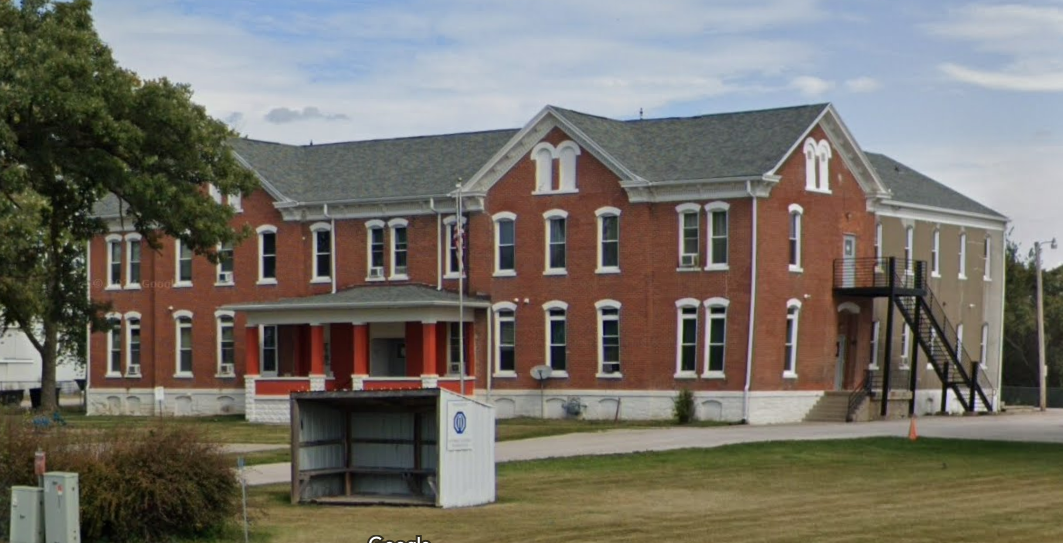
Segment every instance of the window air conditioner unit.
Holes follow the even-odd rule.
[[[219,283],[233,283],[233,272],[224,271],[219,273],[218,278]]]
[[[234,375],[234,365],[230,363],[223,363],[220,367],[220,375]]]
[[[384,278],[384,267],[370,267],[369,278]]]
[[[681,267],[696,267],[698,264],[698,254],[685,254],[681,256]]]
[[[139,365],[130,365],[127,370],[126,377],[141,377],[141,370]]]
[[[406,275],[407,273],[407,266],[397,266],[395,269],[395,274],[398,275]]]

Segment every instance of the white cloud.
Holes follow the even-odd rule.
[[[864,76],[847,80],[844,84],[849,91],[857,93],[862,93],[873,92],[879,89],[881,85],[879,81],[871,77]]]
[[[1004,4],[986,4],[978,3],[951,11],[948,20],[927,26],[927,30],[933,35],[969,44],[975,51],[992,55],[988,58],[1004,58],[1003,62],[993,66],[976,66],[974,61],[942,63],[939,68],[943,74],[954,80],[991,89],[1032,92],[1063,92],[1063,5],[1057,3],[1036,5]]]
[[[309,120],[315,120],[319,119],[328,121],[349,120],[348,116],[344,114],[328,114],[321,112],[319,108],[311,106],[306,106],[301,111],[284,107],[276,108],[269,111],[264,117],[266,121],[275,124],[284,124]]]
[[[769,0],[752,7],[742,0],[703,3],[692,0],[654,4],[589,0],[553,10],[482,0],[437,3],[420,0],[372,5],[322,0],[308,8],[301,4],[274,5],[244,2],[193,4],[197,10],[180,9],[177,3],[111,0],[94,4],[97,27],[121,63],[147,77],[165,76],[192,85],[197,99],[216,117],[227,118],[239,113],[240,130],[253,138],[300,143],[358,139],[520,126],[546,103],[607,115],[632,118],[641,107],[649,112],[676,104],[769,87],[771,81],[788,80],[795,70],[807,69],[815,57],[812,46],[777,36],[775,29],[811,23],[823,15],[818,0]],[[268,115],[290,117],[296,97],[302,104],[319,104],[320,115],[300,113],[300,122],[280,125],[266,121]],[[359,120],[355,123],[328,122],[329,114]]]
[[[805,96],[814,98],[822,95],[834,88],[834,83],[814,76],[799,76],[791,81],[790,86],[800,92]]]

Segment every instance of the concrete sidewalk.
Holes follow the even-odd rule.
[[[910,423],[906,419],[863,423],[809,423],[780,425],[691,428],[686,427],[630,430],[614,430],[591,433],[579,433],[496,443],[496,459],[497,463],[559,457],[616,454],[689,448],[709,448],[738,443],[774,441],[844,439],[888,436],[907,437]],[[1063,443],[1063,410],[1054,409],[1044,413],[1035,412],[1014,415],[927,417],[916,420],[919,436],[944,438]],[[248,484],[252,486],[290,482],[291,467],[289,463],[252,466],[246,470]]]

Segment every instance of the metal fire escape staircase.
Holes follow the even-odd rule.
[[[923,353],[941,382],[941,412],[947,411],[949,395],[960,404],[965,412],[992,411],[995,392],[992,382],[979,361],[973,359],[959,342],[956,329],[948,319],[942,306],[928,286],[926,261],[908,261],[891,257],[878,259],[841,259],[834,262],[834,288],[836,293],[843,296],[886,298],[889,304],[885,329],[885,358],[878,381],[881,382],[881,416],[885,418],[892,385],[891,370],[894,365],[891,354],[894,315],[898,313],[912,331],[912,349],[908,388],[910,394],[909,415],[915,412],[915,393],[919,371],[919,352]],[[870,393],[872,380],[869,376],[861,385],[861,390]]]

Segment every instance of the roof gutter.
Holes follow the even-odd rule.
[[[304,304],[235,304],[223,306],[218,309],[248,312],[282,311],[291,310],[297,311],[310,310],[349,309],[355,310],[360,309],[376,309],[422,307],[452,307],[456,308],[460,305],[458,301],[414,301],[410,302],[341,302]],[[471,301],[467,299],[463,302],[465,306],[480,308],[490,308],[490,303],[486,301]]]
[[[758,227],[757,219],[758,199],[752,188],[752,180],[746,180],[746,188],[751,198],[752,212],[752,225],[751,260],[749,320],[749,325],[747,337],[747,351],[745,377],[743,392],[743,422],[748,424],[750,419],[750,397],[754,344],[757,279],[757,263],[758,245],[757,241]]]

